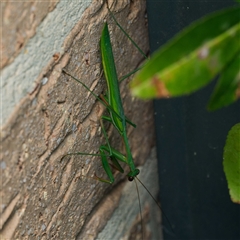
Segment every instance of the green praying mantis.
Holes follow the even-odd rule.
[[[102,61],[103,70],[108,87],[106,96],[98,96],[87,86],[82,82],[78,79],[71,75],[68,71],[64,69],[63,72],[68,75],[79,83],[85,88],[103,104],[108,110],[109,116],[102,116],[100,121],[102,130],[107,144],[100,145],[99,150],[99,154],[94,154],[79,152],[66,154],[65,156],[70,155],[83,155],[100,156],[101,158],[103,168],[108,178],[109,179],[101,178],[95,175],[94,178],[99,181],[111,184],[115,181],[112,171],[112,167],[118,170],[119,172],[124,173],[124,171],[120,163],[121,162],[128,165],[129,169],[127,176],[129,181],[138,180],[151,196],[156,203],[159,207],[161,209],[159,204],[137,176],[140,172],[138,168],[137,169],[135,165],[130,147],[129,140],[127,134],[127,124],[131,125],[136,128],[136,125],[129,120],[125,115],[124,111],[119,87],[119,83],[129,76],[137,71],[138,69],[134,71],[127,75],[119,81],[116,70],[110,37],[107,23],[105,23],[102,32],[100,40],[100,46]],[[103,120],[108,122],[113,125],[122,139],[125,147],[126,155],[113,148],[110,143],[105,129],[103,124]],[[112,17],[116,23],[119,27],[141,53],[146,57],[145,55],[136,44],[118,23],[113,15],[109,10]],[[140,215],[141,213],[141,208],[140,201],[139,199]],[[110,158],[111,163],[108,162]],[[144,234],[142,233],[142,239]]]
[[[102,60],[103,68],[108,88],[107,96],[102,97],[102,99],[96,96],[107,108],[110,116],[102,116],[102,120],[105,120],[109,122],[114,125],[118,132],[121,136],[125,146],[126,152],[126,156],[121,153],[115,149],[110,146],[106,132],[101,120],[101,123],[102,128],[107,144],[99,146],[99,150],[102,162],[103,167],[109,179],[109,180],[97,177],[96,178],[100,181],[112,184],[114,181],[114,177],[111,170],[107,157],[110,157],[113,165],[116,169],[123,173],[124,171],[118,161],[124,162],[129,166],[130,170],[127,175],[129,180],[132,181],[140,172],[135,166],[132,155],[127,135],[127,123],[128,123],[135,127],[135,124],[128,120],[125,115],[120,95],[119,84],[117,76],[109,33],[107,23],[105,23],[100,40],[100,44]],[[65,70],[63,70],[66,74],[74,78],[78,82],[83,85],[83,83]],[[85,155],[85,153],[73,153],[80,155]],[[93,93],[86,85],[83,86]]]

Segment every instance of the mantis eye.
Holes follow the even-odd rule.
[[[134,179],[134,177],[130,176],[128,177],[128,181],[133,181]]]

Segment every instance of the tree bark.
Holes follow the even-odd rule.
[[[99,48],[99,41],[104,22],[108,21],[118,76],[123,76],[138,67],[144,59],[117,27],[109,15],[105,1],[95,1],[85,3],[75,1],[52,3],[28,3],[24,4],[12,3],[2,3],[3,23],[3,42],[2,74],[3,84],[1,90],[3,95],[2,110],[3,124],[1,134],[1,238],[7,239],[141,239],[138,201],[134,183],[127,183],[125,174],[114,171],[115,182],[111,185],[97,181],[92,178],[95,174],[100,177],[107,178],[98,157],[84,156],[61,157],[67,153],[80,152],[97,153],[100,145],[105,143],[99,120],[105,109],[88,91],[69,77],[61,73],[64,67],[88,86],[98,95],[106,92],[106,84],[103,76]],[[142,171],[139,176],[155,197],[158,192],[156,158],[154,152],[154,135],[152,103],[139,101],[130,97],[127,84],[131,79],[126,79],[120,86],[126,116],[137,124],[137,128],[128,127],[128,134],[135,163]],[[145,15],[145,1],[108,1],[111,9],[117,19],[130,36],[134,39],[144,52],[148,53],[147,22]],[[148,194],[139,187],[143,215],[144,239],[160,239],[160,225],[156,225],[160,218],[157,212]],[[124,147],[117,132],[112,125],[106,124],[107,132],[112,146],[124,153]],[[19,21],[14,21],[17,12]],[[128,166],[123,165],[124,169],[128,172]],[[16,39],[16,35],[21,39],[20,43]],[[8,31],[10,24],[12,30]]]

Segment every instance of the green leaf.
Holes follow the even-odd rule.
[[[240,84],[240,54],[238,54],[222,73],[215,88],[208,105],[208,109],[211,110],[215,110],[228,105],[232,103],[237,100],[237,97],[238,87]]]
[[[228,134],[226,142],[224,149],[224,157],[223,165],[225,174],[227,179],[230,196],[233,202],[238,203],[240,204],[240,122],[232,127]]]
[[[229,9],[212,14],[204,18],[199,20],[184,30],[164,46],[158,50],[135,77],[132,81],[130,87],[133,95],[146,99],[161,97],[178,96],[191,93],[206,85],[229,64],[240,51],[240,46],[239,42],[240,36],[240,7],[234,7]]]

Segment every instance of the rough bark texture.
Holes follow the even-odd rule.
[[[23,49],[28,39],[32,37],[36,32],[36,28],[39,24],[49,12],[53,10],[58,1],[54,0],[54,1],[49,0],[45,2],[18,1],[6,1],[1,2],[1,19],[0,30],[2,34],[1,40],[1,61],[0,66],[2,68],[13,61],[15,56]]]
[[[95,173],[101,177],[106,178],[99,158],[87,156],[74,156],[61,159],[64,154],[77,151],[89,153],[98,153],[99,146],[105,143],[101,130],[99,119],[105,111],[104,107],[88,92],[79,84],[61,72],[64,67],[75,76],[79,78],[97,94],[104,93],[106,89],[105,81],[101,74],[102,69],[99,48],[99,40],[104,21],[108,21],[118,75],[122,76],[133,70],[142,62],[143,58],[116,26],[108,13],[105,2],[93,1],[66,37],[62,47],[62,51],[51,54],[52,59],[45,62],[41,72],[34,78],[36,84],[32,91],[27,93],[16,105],[2,128],[1,137],[2,144],[1,163],[1,238],[9,239],[95,239],[110,219],[116,207],[122,202],[121,208],[131,209],[138,208],[137,197],[133,195],[135,184],[130,182],[132,190],[124,195],[126,187],[125,175],[114,171],[115,183],[111,185],[100,182],[91,178]],[[126,81],[121,84],[121,95],[123,100],[126,116],[138,125],[136,129],[129,127],[128,135],[136,165],[143,165],[154,145],[154,136],[152,102],[140,102],[129,95]],[[129,2],[122,0],[109,2],[112,11],[125,30],[131,35],[144,51],[148,52],[147,23],[145,16],[145,1],[139,0]],[[141,238],[141,232],[138,227],[140,223],[137,209],[133,214],[133,220],[129,223],[126,216],[121,216],[122,221],[112,223],[119,228],[120,235],[108,234],[110,230],[106,230],[108,235],[99,235],[99,239],[115,238],[136,239]],[[27,46],[28,39],[33,34],[27,34],[28,29],[24,22],[20,26],[12,25],[13,36],[9,33],[3,36],[3,47],[7,49],[3,59],[3,65],[12,64],[11,56],[19,56],[19,46],[11,50],[4,43],[12,40],[20,28],[23,36],[21,46]],[[106,124],[107,132],[112,146],[124,152],[123,145],[115,129],[110,124]],[[158,233],[151,233],[148,228],[150,211],[149,204],[144,201],[143,206],[145,240],[153,236],[159,238]],[[155,183],[154,195],[158,190],[156,182],[156,173],[151,172],[156,170],[155,157],[152,158],[149,170],[155,177],[142,180],[147,184]],[[19,10],[20,17],[24,18],[24,4],[17,7],[13,4],[2,9],[4,18],[12,11]],[[41,16],[32,29],[33,33],[37,32],[36,27],[47,13],[41,12]],[[49,3],[49,15],[55,5]],[[131,196],[131,201],[124,200],[123,196]],[[3,23],[3,33],[7,30]],[[128,173],[128,166],[123,167]],[[46,5],[39,3],[40,8]]]

